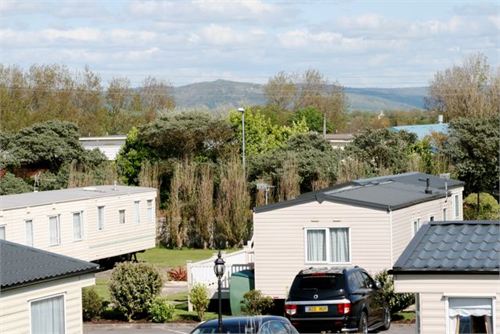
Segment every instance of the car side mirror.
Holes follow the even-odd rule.
[[[383,286],[383,284],[379,281],[375,281],[375,285],[376,289],[381,289]]]

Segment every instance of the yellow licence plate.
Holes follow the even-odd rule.
[[[326,312],[328,311],[328,307],[326,306],[306,306],[305,308],[305,312]]]

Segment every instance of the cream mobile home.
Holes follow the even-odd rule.
[[[255,208],[253,219],[254,232],[253,236],[254,248],[255,288],[260,290],[265,294],[280,299],[285,297],[294,277],[298,271],[307,267],[359,265],[373,274],[390,268],[420,227],[428,221],[439,220],[462,220],[462,200],[463,182],[441,178],[437,176],[419,173],[402,174],[354,181],[350,183],[302,195],[292,200]]]
[[[153,188],[120,186],[97,186],[89,187],[37,192],[0,196],[0,238],[22,244],[87,261],[102,262],[110,260],[127,259],[136,253],[154,247],[156,238],[155,200],[157,191]]]

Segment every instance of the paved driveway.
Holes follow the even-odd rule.
[[[117,333],[130,334],[134,333],[143,334],[187,334],[197,325],[190,323],[176,323],[174,324],[117,324],[109,325],[105,324],[101,325],[91,324],[84,324],[83,334],[102,334]],[[380,334],[412,334],[416,333],[415,329],[415,325],[410,325],[392,324],[390,331],[381,331]]]

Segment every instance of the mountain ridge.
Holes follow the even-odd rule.
[[[198,108],[202,108],[210,110],[235,108],[244,105],[263,105],[266,101],[263,90],[263,84],[216,79],[218,80],[200,82],[179,86],[173,88],[174,96],[178,108],[183,109]],[[349,104],[349,110],[360,110],[376,112],[384,110],[401,110],[424,109],[427,95],[427,87],[389,88],[363,88],[345,87],[345,91]]]

